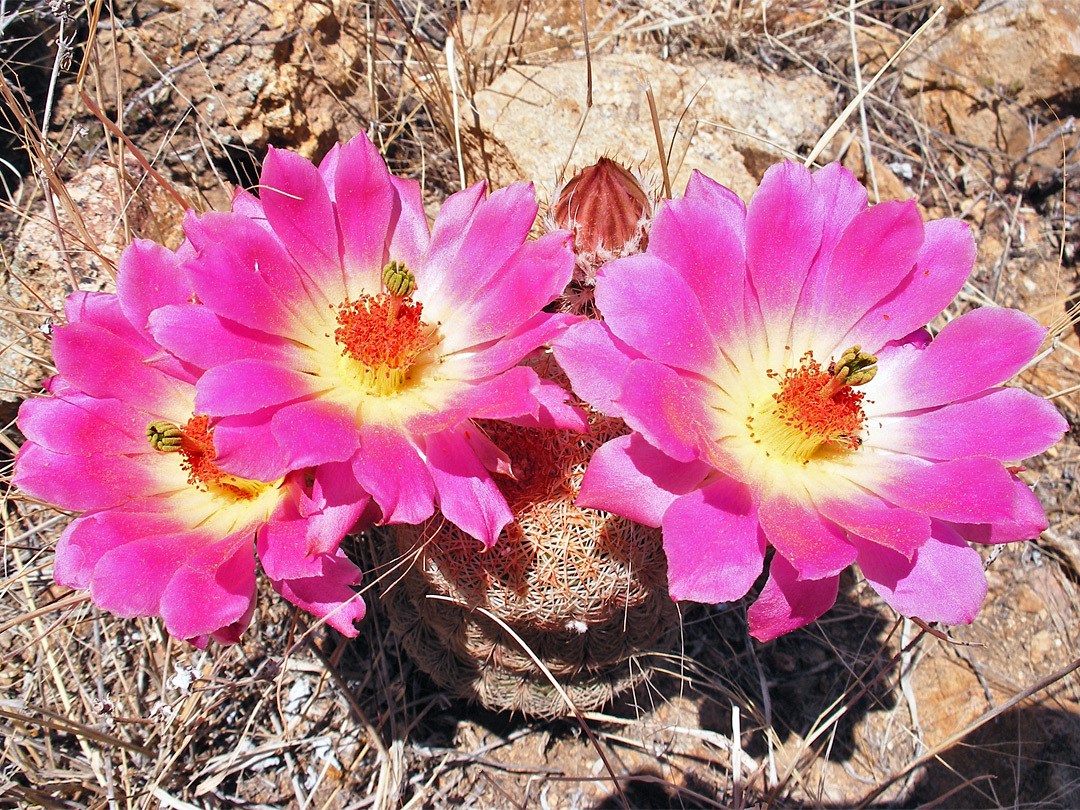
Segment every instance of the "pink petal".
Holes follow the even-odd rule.
[[[199,301],[223,317],[260,331],[304,339],[312,333],[322,334],[326,308],[341,302],[341,298],[328,298],[304,268],[299,267],[275,237],[256,222],[240,215],[209,212],[197,218],[189,213],[185,220],[185,232],[198,251],[196,258],[184,265],[196,290]]]
[[[54,567],[54,578],[58,584],[77,589],[89,589],[94,568],[101,557],[113,549],[128,543],[134,538],[168,533],[175,525],[166,518],[159,515],[110,509],[103,512],[89,513],[72,521],[64,532],[57,544]]]
[[[524,366],[517,366],[488,380],[471,384],[462,384],[440,410],[417,414],[405,420],[405,427],[411,434],[431,434],[454,428],[471,418],[503,419],[516,416],[538,414],[538,404],[534,391],[539,385],[539,379],[534,369]]]
[[[769,542],[798,572],[801,579],[819,580],[836,575],[855,560],[856,550],[848,541],[845,532],[820,514],[813,504],[793,493],[773,492],[764,497],[758,508],[759,520]]]
[[[148,340],[142,330],[135,327],[128,319],[124,313],[118,297],[113,294],[76,291],[67,297],[64,304],[65,316],[68,324],[78,324],[96,327],[128,344],[141,356],[145,358],[153,355],[159,349]]]
[[[538,312],[510,334],[488,347],[447,358],[453,365],[454,375],[459,379],[483,379],[503,372],[519,363],[537,348],[558,338],[571,325],[581,320],[578,316],[566,314],[553,314]]]
[[[743,305],[746,271],[743,243],[742,221],[732,222],[718,214],[715,207],[699,200],[685,198],[665,203],[655,218],[649,236],[648,255],[668,265],[678,273],[697,297],[714,341],[724,344],[740,339],[745,331]]]
[[[304,515],[307,525],[307,534],[312,547],[323,553],[328,553],[336,549],[345,535],[357,529],[357,525],[368,511],[371,497],[360,485],[356,478],[351,461],[342,463],[327,463],[315,468],[308,511]]]
[[[945,520],[964,523],[980,523],[1007,520],[1012,516],[1015,503],[1014,480],[999,461],[984,457],[963,458],[945,462],[931,463],[908,456],[888,456],[865,465],[860,483],[898,506]]]
[[[435,489],[430,472],[417,450],[403,435],[392,429],[373,425],[362,425],[360,429],[360,451],[353,459],[353,469],[360,484],[373,498],[382,511],[381,523],[421,523],[433,514]]]
[[[386,263],[391,223],[398,200],[384,161],[366,135],[360,134],[341,148],[333,181],[334,195],[344,248],[346,278],[343,282],[343,290],[353,300],[361,293],[381,290],[383,268]]]
[[[187,386],[146,365],[142,354],[128,342],[99,327],[83,323],[72,323],[55,330],[52,345],[54,362],[66,381],[87,395],[98,398],[115,398],[139,410],[167,418],[180,417],[190,399]],[[190,411],[183,418],[190,416]]]
[[[552,342],[552,349],[559,364],[569,379],[575,393],[596,409],[609,416],[621,416],[621,410],[615,402],[621,391],[623,377],[633,360],[640,359],[641,355],[614,336],[604,322],[596,320],[587,320],[570,327]]]
[[[137,495],[143,494],[155,483],[144,462],[126,456],[108,455],[81,456],[56,453],[33,443],[25,443],[16,457],[16,470],[12,483],[26,494],[64,509],[76,511],[107,508],[119,505]]]
[[[968,224],[955,219],[946,219],[925,223],[925,239],[916,261],[915,269],[902,284],[867,312],[842,343],[849,345],[861,344],[868,351],[875,352],[887,342],[901,338],[931,321],[949,305],[971,273],[976,256],[976,246]]]
[[[803,346],[811,345],[822,307],[835,295],[835,291],[828,286],[826,277],[830,269],[833,254],[844,233],[854,218],[867,209],[867,192],[850,171],[835,163],[831,163],[812,174],[813,184],[822,197],[825,209],[825,218],[821,244],[802,290],[793,323],[792,345]]]
[[[276,149],[271,146],[264,161],[260,182],[260,197],[267,220],[294,260],[301,266],[320,277],[341,269],[341,246],[334,211],[326,185],[315,166],[297,153]],[[347,161],[339,158],[338,175],[346,168]],[[338,197],[340,201],[341,189],[338,184]]]
[[[121,254],[116,281],[118,299],[125,316],[136,328],[145,329],[149,315],[155,309],[164,305],[185,303],[190,301],[194,293],[189,279],[182,269],[180,259],[173,252],[150,241],[137,239]]]
[[[768,335],[770,345],[782,346],[787,343],[793,315],[808,272],[821,243],[825,217],[824,201],[814,185],[809,171],[795,163],[785,162],[768,168],[748,208],[746,221],[747,261],[750,277]]]
[[[980,393],[1009,379],[1029,362],[1040,346],[1047,330],[1030,317],[1016,310],[987,307],[970,311],[946,325],[935,339],[909,364],[877,384],[888,388],[890,407],[895,411],[911,410],[937,406]]]
[[[861,489],[856,489],[842,496],[815,496],[815,502],[822,515],[852,534],[866,538],[879,545],[893,550],[908,558],[930,537],[930,519],[923,514],[903,509]]]
[[[660,527],[665,512],[676,499],[693,491],[711,471],[710,466],[698,461],[678,462],[648,444],[640,434],[634,433],[612,439],[596,450],[588,464],[576,502],[578,506],[609,511],[648,526]]]
[[[486,288],[525,241],[536,216],[537,206],[531,184],[515,183],[494,193],[486,200],[482,199],[484,188],[478,183],[481,198],[476,206],[471,206],[477,194],[471,189],[451,196],[443,206],[435,222],[429,252],[420,268],[413,268],[417,283],[417,300],[424,302],[426,313],[436,320],[448,321],[478,291]],[[455,198],[463,197],[460,205]]]
[[[341,405],[321,400],[308,400],[285,406],[275,412],[271,421],[271,430],[291,470],[331,462],[343,462],[351,458],[358,448],[359,436],[353,415]]]
[[[933,410],[890,418],[881,418],[879,427],[873,431],[872,439],[874,447],[915,455],[929,459],[949,459],[967,456],[986,456],[1003,461],[1017,461],[1037,455],[1060,440],[1069,425],[1048,400],[1016,388],[999,388]]]
[[[734,233],[738,236],[741,245],[745,246],[745,230],[746,206],[735,192],[717,183],[697,170],[693,170],[685,191],[684,198],[699,201],[707,205],[723,224],[721,227]]]
[[[450,353],[497,340],[517,329],[557,297],[570,281],[574,267],[573,238],[568,232],[558,231],[522,245],[487,283],[473,288],[455,304],[460,321],[449,330],[440,347],[441,352]],[[422,302],[425,297],[423,291],[418,291],[418,297]]]
[[[571,403],[571,395],[559,385],[547,379],[539,378],[533,388],[532,394],[538,404],[535,413],[505,417],[505,421],[525,427],[553,429],[564,429],[585,433],[589,432],[588,417],[582,409]]]
[[[179,567],[197,548],[190,533],[181,533],[140,537],[106,551],[94,565],[90,583],[90,590],[95,605],[124,618],[161,615],[162,596]]]
[[[911,562],[892,551],[869,543],[860,543],[858,562],[866,579],[890,606],[902,615],[950,625],[973,622],[988,592],[981,557],[957,533],[935,521],[932,538],[916,551]]]
[[[766,549],[765,539],[759,528],[757,513],[749,487],[728,478],[723,478],[675,500],[663,515],[663,544],[668,563],[669,591],[673,599],[710,603],[731,602],[743,597],[761,573]]]
[[[470,423],[464,426],[461,434],[482,464],[488,471],[514,478],[514,473],[509,456],[490,440],[481,428],[475,424]]]
[[[253,533],[243,533],[200,547],[183,562],[162,592],[160,599],[160,613],[170,634],[185,639],[235,626],[250,615],[256,592],[254,555],[252,545]],[[103,585],[95,576],[95,595],[101,592]],[[188,535],[187,543],[197,543],[196,538]]]
[[[358,585],[362,576],[360,571],[341,551],[330,555],[321,555],[319,559],[320,571],[316,574],[306,577],[278,580],[271,580],[274,589],[289,601],[317,618],[325,619],[327,624],[347,637],[355,637],[358,633],[354,623],[365,617],[366,609],[364,601],[350,586]]]
[[[266,409],[255,413],[225,417],[215,423],[213,440],[216,452],[215,464],[224,471],[242,478],[267,482],[274,481],[283,476],[289,469],[288,463],[273,434],[271,424],[273,409]]]
[[[178,306],[163,306],[149,315],[149,331],[157,342],[184,361],[203,370],[241,359],[254,359],[302,368],[306,355],[291,340],[252,329],[234,321],[224,319],[204,305],[187,304]]]
[[[505,499],[464,438],[457,432],[446,431],[425,437],[427,461],[442,513],[452,523],[471,536],[481,541],[486,549],[494,546],[502,529],[514,519]]]
[[[758,598],[748,611],[750,634],[760,641],[768,641],[813,622],[832,607],[837,597],[839,576],[813,580],[800,579],[797,571],[778,554],[771,560],[769,577]]]
[[[399,206],[396,219],[391,226],[392,237],[390,247],[390,256],[411,268],[421,266],[424,256],[428,251],[431,235],[426,216],[420,186],[415,180],[405,179],[391,175],[390,180],[397,193]]]
[[[73,393],[60,397],[39,397],[25,400],[19,408],[17,425],[28,441],[58,453],[87,456],[98,454],[110,456],[135,454],[148,451],[149,447],[145,432],[144,415],[117,400],[94,398]]]
[[[598,272],[595,299],[608,326],[617,337],[652,360],[707,376],[714,372],[718,361],[718,352],[700,302],[687,281],[674,269],[650,254],[641,254],[609,262]]]
[[[319,394],[313,377],[274,363],[252,359],[241,359],[208,370],[202,377],[197,385],[196,411],[214,416],[251,414],[260,409]]]
[[[628,368],[622,384],[622,392],[616,403],[628,426],[641,433],[650,444],[677,461],[689,462],[700,458],[702,445],[708,443],[707,428],[711,421],[711,416],[700,390],[667,366],[648,360],[635,360]]]
[[[924,238],[922,219],[914,201],[902,202],[891,201],[879,204],[857,215],[850,223],[833,252],[829,269],[824,273],[820,283],[828,292],[817,301],[817,321],[819,333],[829,335],[833,341],[839,341],[873,304],[894,290],[911,274]],[[847,345],[835,347],[842,351]]]
[[[963,524],[955,523],[951,526],[968,542],[987,544],[994,544],[1038,539],[1039,535],[1048,528],[1048,521],[1040,501],[1027,485],[1016,476],[1012,476],[1015,500],[1009,518],[991,523],[975,524]]]

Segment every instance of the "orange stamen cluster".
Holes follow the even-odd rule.
[[[214,463],[216,452],[213,442],[213,430],[209,425],[209,417],[205,415],[193,415],[183,427],[179,428],[167,422],[152,422],[147,429],[147,435],[153,447],[163,453],[177,452],[179,456],[181,468],[186,471],[188,484],[205,492],[215,491],[237,499],[250,500],[267,487],[262,482],[248,481],[221,471]]]
[[[772,395],[772,401],[755,408],[746,421],[752,440],[766,446],[766,455],[777,454],[805,464],[822,445],[832,445],[848,449],[857,449],[861,443],[860,435],[866,419],[862,405],[865,395],[837,381],[837,375],[825,369],[808,353],[801,358],[800,365],[781,373],[769,370],[768,376],[779,381],[779,390]]]
[[[334,338],[341,347],[343,355],[353,359],[363,367],[365,382],[380,391],[389,384],[392,389],[407,379],[406,373],[420,355],[429,347],[428,330],[422,319],[422,304],[386,292],[375,296],[365,295],[341,305],[337,314],[338,327],[334,332]]]

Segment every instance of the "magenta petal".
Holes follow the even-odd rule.
[[[495,444],[477,425],[471,423],[463,427],[462,435],[487,471],[511,477],[515,476],[509,456]]]
[[[595,294],[596,303],[611,331],[620,339],[649,358],[668,365],[710,376],[717,366],[718,351],[700,302],[686,279],[670,266],[649,254],[639,254],[607,263],[598,273]]]
[[[824,516],[852,534],[866,538],[880,545],[898,552],[908,559],[930,536],[930,519],[923,514],[900,508],[862,490],[857,490],[844,497],[820,497],[816,499],[817,506]]]
[[[480,199],[471,207],[476,196],[475,187],[451,196],[443,206],[435,222],[429,252],[420,268],[414,268],[418,288],[417,299],[424,303],[426,313],[430,304],[434,318],[453,314],[473,296],[477,290],[486,289],[510,258],[525,242],[536,215],[537,206],[531,184],[515,183],[493,193],[486,201],[482,197],[484,186],[479,184]]]
[[[986,456],[1003,461],[1018,461],[1041,453],[1061,439],[1069,425],[1050,402],[1029,392],[1013,388],[997,388],[967,400],[950,404],[934,410],[892,418],[883,418],[881,427],[874,431],[873,442],[875,447],[932,459],[949,459],[966,456]]]
[[[666,510],[676,499],[693,491],[712,470],[708,465],[698,461],[678,462],[648,444],[640,434],[634,433],[612,439],[600,447],[589,461],[576,502],[578,506],[606,510],[649,526],[660,527]]]
[[[297,153],[276,149],[271,146],[264,161],[260,182],[260,197],[266,217],[272,229],[295,260],[308,271],[320,274],[341,268],[339,237],[332,204],[325,183],[314,165]],[[338,175],[345,166],[339,160]]]
[[[706,204],[723,223],[723,227],[738,235],[741,244],[745,245],[745,228],[746,206],[736,193],[714,181],[695,169],[691,173],[684,195],[685,199],[696,200]]]
[[[557,297],[570,281],[574,265],[573,238],[568,232],[560,231],[543,236],[535,242],[526,242],[506,261],[498,273],[487,283],[472,290],[470,296],[459,301],[455,305],[461,319],[460,325],[444,338],[440,348],[446,354],[497,340],[518,328]],[[424,300],[424,291],[418,291],[418,299]]]
[[[137,239],[121,254],[116,281],[118,301],[128,321],[138,328],[145,328],[150,313],[158,307],[189,302],[193,294],[191,283],[181,266],[180,260],[176,254],[150,241]]]
[[[221,316],[256,330],[304,339],[315,328],[321,328],[322,320],[314,315],[341,301],[342,297],[328,298],[303,268],[299,267],[273,235],[254,221],[238,215],[209,212],[197,218],[189,213],[185,220],[185,231],[197,250],[197,256],[185,265],[200,301]],[[340,272],[332,293],[340,295]]]
[[[800,579],[818,580],[836,575],[855,560],[856,550],[848,541],[844,531],[820,514],[813,504],[793,494],[783,493],[771,493],[761,501],[758,511],[761,525],[770,544],[792,565],[798,570]]]
[[[457,367],[463,369],[459,379],[484,379],[503,372],[516,365],[537,348],[556,339],[571,325],[582,320],[579,316],[538,312],[514,331],[492,345],[477,351],[469,357],[467,365]]]
[[[62,535],[57,545],[54,567],[54,577],[57,583],[71,588],[86,589],[90,587],[94,568],[101,557],[113,549],[128,543],[134,538],[167,533],[173,529],[173,523],[159,515],[112,509],[101,512],[89,513],[72,521]]]
[[[207,369],[241,359],[254,359],[288,365],[294,368],[303,363],[304,356],[292,340],[258,331],[221,317],[204,305],[187,304],[178,306],[164,306],[150,314],[148,324],[154,339],[170,352],[199,369]]]
[[[197,385],[196,412],[217,416],[251,414],[260,409],[288,402],[316,394],[313,376],[298,373],[289,368],[273,363],[252,359],[241,359],[211,369],[204,374]]]
[[[250,614],[256,591],[254,552],[252,546],[253,532],[235,535],[202,547],[186,558],[162,592],[160,599],[160,613],[170,634],[186,639],[236,625]],[[96,580],[95,595],[101,591],[102,583]],[[188,543],[196,539],[188,535]]]
[[[408,267],[419,267],[428,249],[431,238],[430,230],[426,217],[420,185],[414,180],[399,178],[391,174],[390,179],[397,193],[399,208],[391,227],[392,236],[390,246],[391,258],[404,263]]]
[[[987,584],[980,555],[952,530],[935,521],[932,538],[918,549],[910,562],[894,552],[871,543],[860,543],[858,562],[866,579],[888,604],[904,616],[950,625],[973,622],[987,594]]]
[[[768,168],[748,208],[746,221],[747,263],[751,280],[771,342],[781,346],[786,343],[794,311],[809,270],[821,243],[825,214],[821,193],[816,189],[809,171],[795,163],[785,162]]]
[[[1048,528],[1048,521],[1042,505],[1028,486],[1018,478],[1012,475],[1015,500],[1009,518],[991,523],[975,524],[952,524],[953,528],[968,542],[990,544],[1034,540]]]
[[[272,408],[257,413],[226,417],[218,421],[214,426],[215,463],[226,472],[246,479],[268,482],[275,481],[285,475],[289,468],[287,460],[278,445],[272,431]]]
[[[935,463],[926,462],[907,456],[891,457],[875,471],[867,470],[867,486],[886,499],[902,507],[945,520],[964,523],[983,523],[1011,519],[1015,503],[1014,480],[999,461],[984,457],[965,458]]]
[[[359,442],[359,435],[352,415],[341,405],[319,400],[306,400],[282,408],[274,413],[271,422],[272,432],[291,469],[297,469],[329,462],[341,462],[350,459],[357,449]]]
[[[734,223],[717,214],[716,208],[705,202],[686,198],[667,202],[659,211],[650,230],[648,254],[667,264],[681,276],[698,299],[714,341],[726,344],[741,338],[745,331],[743,304],[746,272],[741,221]]]
[[[421,523],[433,514],[435,489],[428,469],[416,448],[400,433],[389,428],[370,425],[360,427],[360,451],[353,460],[353,469],[360,484],[372,497],[381,510],[383,523]]]
[[[144,463],[126,456],[95,455],[91,456],[70,455],[53,452],[33,443],[26,443],[18,453],[13,484],[28,495],[64,509],[79,511],[117,506],[138,495],[144,494],[152,480]]]
[[[138,454],[150,450],[146,437],[145,415],[116,400],[91,398],[73,392],[60,397],[40,397],[25,400],[19,408],[17,425],[28,441],[61,454],[88,456],[98,454],[109,456]]]
[[[665,365],[647,360],[636,360],[630,364],[622,382],[622,391],[616,403],[628,425],[642,434],[649,443],[677,461],[689,462],[701,457],[700,447],[708,441],[706,428],[711,418],[701,392],[693,388],[690,382]]]
[[[162,594],[184,560],[193,553],[204,538],[193,537],[188,531],[177,534],[143,537],[113,548],[101,555],[94,567],[90,587],[94,603],[102,608],[125,618],[160,615]]]
[[[120,339],[145,359],[158,352],[158,347],[148,340],[142,330],[135,328],[125,315],[118,297],[114,294],[77,291],[67,297],[64,303],[65,316],[68,324],[79,324],[97,327],[110,335]]]
[[[93,397],[118,399],[141,411],[168,417],[174,415],[178,403],[183,403],[190,397],[168,376],[146,365],[142,354],[128,342],[98,327],[83,323],[73,323],[55,330],[52,346],[54,362],[66,381],[84,393]]]
[[[347,637],[355,637],[358,633],[354,623],[365,617],[366,609],[364,601],[350,586],[360,584],[361,572],[342,552],[330,553],[319,557],[320,572],[307,577],[271,581],[274,589],[289,601],[312,615],[325,620],[327,624]]]
[[[457,432],[446,431],[425,437],[428,467],[436,490],[440,509],[447,519],[471,536],[481,541],[486,548],[494,546],[502,529],[514,519],[505,498],[464,438]]]
[[[860,344],[868,351],[875,352],[887,342],[901,338],[931,321],[949,305],[971,273],[976,256],[975,242],[968,224],[954,218],[925,223],[925,240],[919,252],[914,270],[898,288],[869,310],[850,332],[846,340],[847,345]]]
[[[760,529],[753,499],[748,486],[727,478],[723,478],[675,500],[663,515],[663,544],[668,563],[669,592],[673,599],[710,603],[731,602],[743,597],[761,573],[766,549],[765,538]]]
[[[381,271],[386,262],[391,222],[397,200],[387,167],[375,147],[362,133],[341,148],[333,181],[334,195],[344,248],[345,268],[348,278],[344,288],[354,298],[361,292],[381,289]],[[426,228],[426,221],[421,213],[422,221]]]
[[[615,337],[602,321],[587,320],[569,328],[552,343],[553,352],[560,366],[567,375],[576,394],[602,413],[611,416],[621,416],[621,409],[614,403],[620,394],[623,378],[632,361],[641,358],[640,354]]]
[[[312,547],[323,554],[336,550],[343,537],[356,528],[371,500],[369,493],[362,488],[356,478],[351,461],[342,463],[325,463],[315,469],[309,504],[312,510],[305,513],[308,537]]]
[[[461,385],[441,410],[418,414],[404,421],[406,429],[412,434],[427,434],[455,428],[470,418],[504,419],[517,416],[536,416],[538,412],[538,403],[533,390],[539,387],[539,379],[534,369],[524,366],[518,366],[482,382]]]
[[[912,272],[924,235],[922,219],[914,201],[903,202],[892,201],[879,204],[861,213],[852,220],[834,250],[829,268],[820,282],[827,292],[817,303],[818,330],[830,335],[837,341],[878,301],[898,287]],[[842,351],[847,345],[837,347]]]
[[[820,617],[834,605],[838,592],[839,575],[816,580],[799,579],[798,572],[782,557],[776,554],[771,561],[769,577],[758,598],[748,611],[750,634],[760,641],[768,641],[806,625]]]
[[[982,308],[967,313],[947,324],[933,341],[906,366],[895,371],[888,379],[889,405],[894,412],[938,406],[974,395],[1008,380],[1030,361],[1040,346],[1047,331],[1032,318],[1016,310],[993,308]]]

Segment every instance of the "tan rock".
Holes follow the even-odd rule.
[[[515,179],[531,179],[542,194],[551,188],[565,165],[585,166],[601,155],[616,155],[627,163],[641,163],[659,169],[645,82],[651,84],[657,105],[661,129],[666,145],[674,139],[670,164],[673,195],[680,195],[692,169],[698,169],[744,196],[751,194],[769,164],[812,146],[826,126],[831,97],[825,85],[812,76],[789,80],[733,64],[713,61],[680,67],[643,54],[593,59],[593,104],[577,142],[575,138],[585,108],[586,68],[584,61],[564,62],[544,67],[523,66],[506,72],[488,88],[476,94],[473,107],[484,132],[506,148],[520,174],[494,172],[490,179],[499,186]]]

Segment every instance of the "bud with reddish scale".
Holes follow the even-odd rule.
[[[556,192],[546,218],[548,230],[563,229],[573,232],[576,261],[574,277],[563,296],[564,309],[578,313],[587,312],[591,309],[596,272],[607,261],[642,252],[647,247],[648,231],[656,200],[641,178],[613,159],[602,156],[596,163],[580,170]]]

